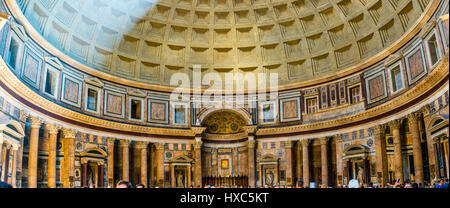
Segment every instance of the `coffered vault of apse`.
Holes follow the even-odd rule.
[[[411,28],[425,9],[430,0],[160,0],[17,0],[18,5],[29,22],[48,42],[67,55],[79,62],[97,70],[123,78],[144,83],[169,86],[171,76],[176,73],[184,73],[192,77],[192,65],[201,64],[203,73],[216,72],[224,79],[226,73],[256,74],[261,73],[278,73],[280,85],[296,83],[335,74],[368,59],[389,46],[397,40]]]

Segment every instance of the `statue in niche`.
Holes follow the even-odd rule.
[[[269,170],[266,172],[265,179],[265,183],[270,186],[273,184],[274,179],[274,175],[272,171],[273,170]]]
[[[88,179],[87,181],[88,185],[94,184],[94,176],[93,176],[94,174],[91,167],[88,168],[88,173],[87,175]]]
[[[358,166],[357,176],[357,180],[361,183],[363,183],[364,179],[363,181],[364,177],[363,179],[364,174],[364,170],[363,168]]]
[[[182,171],[177,171],[176,180],[176,186],[179,187],[184,187],[184,174],[183,176]]]

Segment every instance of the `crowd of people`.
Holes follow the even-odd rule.
[[[441,179],[435,180],[431,183],[425,183],[425,185],[415,183],[409,181],[405,181],[405,183],[401,183],[397,181],[393,181],[392,183],[389,183],[385,186],[375,185],[371,182],[368,184],[360,184],[357,188],[449,188],[449,181],[446,177],[446,179]],[[148,188],[142,184],[138,184],[134,186],[128,181],[121,180],[117,182],[115,188]],[[263,188],[311,188],[305,185],[304,185],[302,181],[298,181],[295,186],[293,185],[284,186],[280,185],[270,186],[266,184]],[[332,187],[323,185],[319,185],[318,189],[319,188],[353,188],[348,185],[343,185],[339,184],[335,187]],[[226,187],[217,187],[209,185],[206,185],[202,188],[249,188],[244,186]],[[11,185],[0,181],[0,188],[12,188]],[[94,184],[89,184],[91,185],[82,188],[96,188]],[[150,188],[160,188],[156,186]],[[194,188],[192,185],[188,188]],[[109,186],[106,188],[114,188]],[[201,188],[200,186],[196,188]]]

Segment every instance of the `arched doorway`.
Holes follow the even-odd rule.
[[[353,144],[345,148],[343,152],[343,159],[345,166],[345,171],[344,175],[346,176],[344,181],[348,184],[349,180],[356,179],[361,183],[368,184],[370,181],[370,171],[369,152],[369,148],[363,145],[357,144]]]
[[[107,154],[104,150],[97,148],[93,148],[87,150],[81,154],[81,187],[93,185],[98,188],[104,188],[104,180],[105,176],[104,169]]]

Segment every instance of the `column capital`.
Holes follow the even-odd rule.
[[[62,128],[63,137],[66,138],[75,138],[77,133],[77,130],[74,129]]]
[[[14,143],[10,144],[12,145],[12,149],[15,151],[16,151],[20,148],[20,144]]]
[[[336,139],[336,142],[342,142],[342,138],[343,138],[342,134],[338,134],[333,137]]]
[[[131,142],[131,140],[120,139],[119,141],[119,145],[123,147],[128,147]]]
[[[203,132],[208,128],[204,127],[191,127],[191,131],[195,134],[196,137],[203,134]]]
[[[386,128],[386,124],[379,124],[381,125],[377,125],[373,127],[372,128],[375,135],[381,134],[385,133]]]
[[[430,114],[431,108],[429,104],[427,104],[423,106],[420,110],[421,113],[425,116]]]
[[[29,116],[29,121],[31,125],[31,128],[40,128],[42,123],[44,122],[38,117],[33,116]]]
[[[304,139],[300,140],[300,142],[302,145],[303,146],[308,146],[310,142],[310,139]]]
[[[403,122],[403,119],[397,119],[392,121],[391,121],[387,124],[389,125],[391,129],[400,129],[401,126]]]
[[[58,132],[62,127],[53,123],[47,123],[46,122],[45,127],[48,131],[49,134],[57,134]]]
[[[108,146],[109,145],[114,145],[114,143],[116,139],[117,138],[107,137],[109,138],[106,138]]]
[[[141,149],[146,149],[149,143],[150,142],[144,141],[139,141],[135,142],[135,147]]]
[[[319,138],[320,144],[322,145],[326,145],[329,139],[329,137],[321,137],[323,138]]]
[[[419,121],[421,114],[422,113],[418,111],[418,112],[411,113],[406,116],[408,120],[408,123],[415,123]]]

